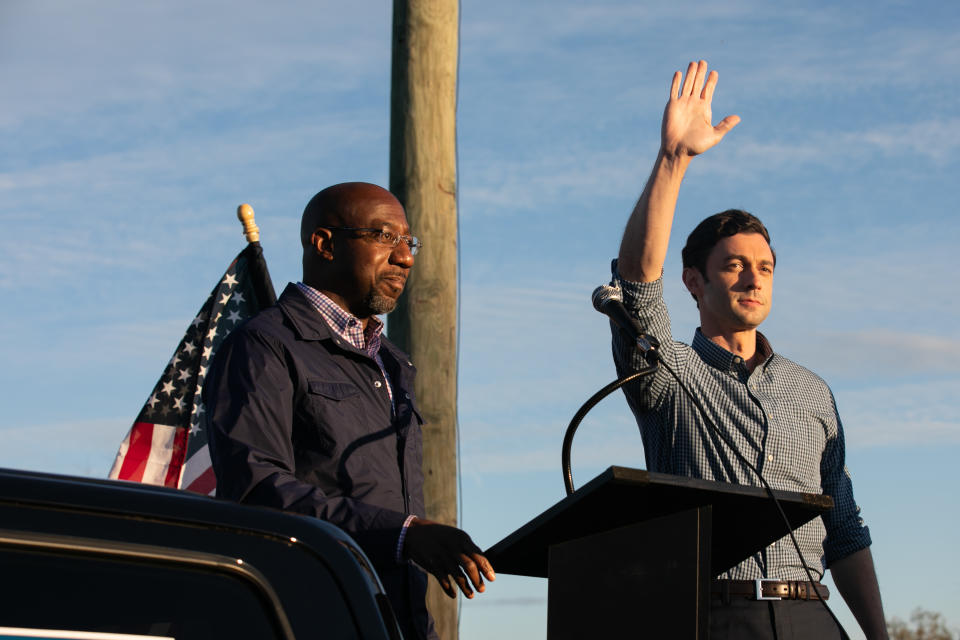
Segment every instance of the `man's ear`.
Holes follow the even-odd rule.
[[[685,267],[682,272],[682,280],[689,292],[690,292],[698,301],[704,284],[704,276],[699,270],[693,267]]]
[[[334,256],[333,235],[332,231],[326,228],[318,227],[311,236],[310,241],[311,245],[318,256],[325,260],[333,260]]]

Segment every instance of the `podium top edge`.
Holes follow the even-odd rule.
[[[768,496],[766,489],[762,486],[738,484],[712,480],[654,472],[629,467],[611,466],[587,483],[573,494],[574,496],[583,491],[587,492],[606,483],[646,485],[655,484],[706,490],[719,489],[726,493],[736,493],[749,496]],[[821,509],[831,509],[835,504],[830,495],[795,491],[773,488],[773,492],[778,498],[802,502]]]

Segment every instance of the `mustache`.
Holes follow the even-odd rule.
[[[396,277],[402,279],[405,283],[410,273],[400,270],[395,270],[380,274],[378,278],[380,280],[388,278],[392,278]]]

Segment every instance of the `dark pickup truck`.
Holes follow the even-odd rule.
[[[370,562],[352,539],[329,523],[276,511],[243,506],[175,490],[130,483],[0,469],[0,638],[175,638],[179,640],[331,638],[395,639],[401,636],[389,604]]]

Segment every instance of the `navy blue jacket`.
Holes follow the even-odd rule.
[[[413,393],[414,368],[407,356],[383,337],[380,352],[396,401],[396,417],[391,417],[390,400],[377,362],[339,338],[296,285],[289,285],[276,303],[230,333],[215,355],[202,391],[208,419],[208,440],[219,496],[243,503],[263,505],[320,518],[341,527],[360,544],[377,569],[405,635],[424,638],[433,630],[425,605],[426,575],[415,564],[396,562],[396,549],[402,525],[409,513],[424,518],[421,418],[415,407]]]

